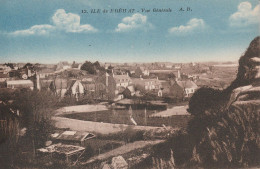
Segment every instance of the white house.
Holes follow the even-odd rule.
[[[113,77],[116,83],[116,86],[117,88],[122,87],[126,88],[128,86],[132,83],[131,79],[128,74],[124,75],[114,75],[113,73]]]
[[[181,87],[184,91],[185,97],[189,97],[195,92],[198,87],[193,81],[187,80],[189,81],[176,81],[177,85]]]
[[[74,80],[70,81],[70,82],[68,90],[67,88],[67,93],[71,95],[77,97],[75,98],[79,98],[79,96],[84,94],[84,87],[80,81],[78,80]]]

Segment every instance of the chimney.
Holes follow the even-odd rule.
[[[110,74],[106,73],[106,86],[108,86],[108,79],[109,75]]]
[[[179,68],[178,71],[177,78],[180,79],[181,79],[181,76]]]
[[[32,75],[31,70],[29,69],[27,69],[27,73],[28,77],[31,77]]]
[[[40,78],[38,73],[36,76],[37,80],[36,78],[37,83],[36,81],[37,85],[37,88],[40,92],[41,88],[40,83]]]

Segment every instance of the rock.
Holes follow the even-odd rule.
[[[50,146],[52,143],[53,142],[49,140],[45,142],[45,146]]]
[[[244,55],[240,57],[239,62],[239,64],[237,76],[235,80],[232,83],[227,89],[228,91],[232,91],[234,89],[239,87],[248,85],[260,80],[260,38],[259,36],[255,38],[250,44]]]
[[[252,100],[251,101],[255,100],[260,102],[260,86],[256,86],[248,85],[249,86],[245,86],[234,89],[231,94],[228,105],[229,106],[235,102],[240,101],[248,101]]]
[[[116,156],[118,157],[114,157],[113,156],[111,165],[113,169],[127,169],[128,167],[128,165],[124,158],[121,156]]]
[[[104,164],[102,168],[103,169],[112,169],[109,164]]]

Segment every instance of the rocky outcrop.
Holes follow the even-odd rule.
[[[237,77],[228,88],[220,92],[219,98],[223,101],[218,100],[213,104],[217,106],[209,106],[205,109],[199,111],[199,116],[194,113],[195,117],[190,124],[189,128],[193,128],[197,126],[198,131],[195,131],[198,136],[193,149],[192,161],[198,164],[206,166],[230,167],[259,165],[257,157],[259,155],[260,139],[259,131],[260,115],[260,41],[260,37],[256,37],[250,44],[244,55],[240,57]],[[199,93],[193,95],[199,95],[199,98],[191,98],[190,105],[195,100],[203,98],[203,94]],[[197,136],[190,132],[192,138]],[[196,106],[201,107],[196,101]],[[214,99],[212,94],[209,98]]]
[[[260,109],[260,37],[256,37],[250,44],[250,45],[244,55],[240,58],[239,63],[239,65],[237,77],[231,85],[224,91],[227,92],[231,92],[230,95],[227,106],[227,109],[230,109],[232,107],[241,107],[246,108],[250,106],[253,106],[257,111],[255,112],[259,113]]]
[[[237,76],[235,80],[232,83],[226,90],[230,91],[236,88],[241,86],[245,86],[251,84],[255,82],[259,82],[260,78],[260,37],[256,37],[250,44],[244,55],[239,59],[239,66]]]

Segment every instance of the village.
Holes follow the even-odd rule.
[[[125,64],[105,63],[101,66],[99,62],[92,63],[87,61],[84,63],[75,63],[75,61],[70,64],[67,62],[60,62],[57,64],[34,64],[29,63],[25,64],[3,64],[0,68],[0,77],[1,89],[6,88],[17,89],[22,88],[42,90],[50,90],[56,95],[62,98],[69,96],[74,97],[78,100],[83,96],[89,94],[96,100],[101,100],[118,101],[125,98],[142,97],[151,95],[157,98],[165,98],[182,101],[191,97],[192,95],[198,87],[206,86],[218,88],[223,88],[229,84],[231,80],[228,74],[235,71],[236,65],[228,63],[223,65],[219,64],[214,67],[213,63],[196,64],[194,63],[179,64],[167,63],[135,64]],[[221,74],[221,69],[224,68],[227,72]]]
[[[132,168],[147,158],[151,147],[162,142],[175,131],[186,127],[191,117],[187,110],[189,100],[195,91],[204,86],[209,86],[215,88],[223,88],[227,86],[232,79],[229,74],[234,74],[237,67],[229,63],[192,63],[176,64],[168,62],[164,63],[125,63],[121,64],[115,63],[104,63],[94,62],[74,63],[62,62],[55,64],[18,64],[10,63],[2,64],[0,68],[0,74],[1,92],[10,92],[19,91],[23,92],[30,91],[35,91],[46,92],[54,97],[59,105],[51,116],[55,127],[49,134],[45,143],[41,146],[34,148],[33,156],[44,161],[53,157],[61,161],[67,165],[85,165],[93,167],[105,161],[105,166],[110,166],[123,165]],[[17,110],[11,109],[16,118],[20,116],[18,108]],[[1,104],[8,105],[10,100],[1,100]],[[133,151],[141,151],[138,153],[133,153]],[[28,128],[23,128],[24,133]],[[110,162],[106,161],[111,158]],[[53,162],[48,165],[52,166]]]

